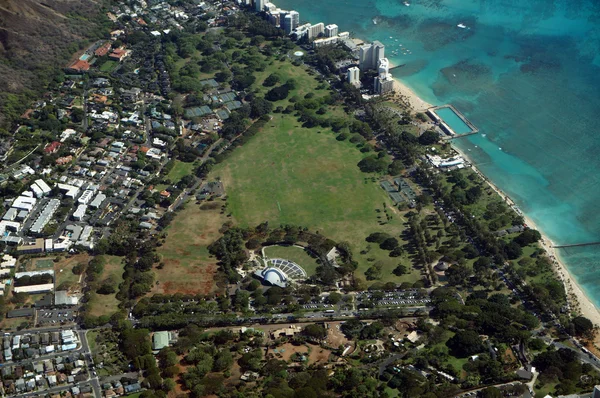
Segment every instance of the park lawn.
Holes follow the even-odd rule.
[[[104,295],[101,295],[95,292],[90,292],[89,307],[89,315],[96,317],[105,316],[109,316],[118,311],[119,300],[116,297],[116,293]],[[123,281],[124,266],[122,257],[105,255],[104,257],[106,261],[102,275],[98,278],[99,282],[111,277],[116,281],[116,287],[118,292],[118,287]]]
[[[158,282],[151,293],[175,294],[176,293],[209,295],[219,290],[217,285],[218,275],[217,259],[210,255],[207,247],[221,236],[220,229],[223,224],[230,220],[225,214],[221,214],[221,207],[226,203],[222,200],[203,202],[200,206],[190,200],[183,209],[179,211],[167,229],[167,237],[164,244],[157,251],[164,266],[153,269]]]
[[[267,220],[272,225],[289,224],[307,227],[337,241],[346,241],[350,243],[354,257],[359,264],[358,275],[363,274],[370,267],[372,262],[381,261],[383,271],[381,281],[403,282],[415,279],[415,273],[398,277],[390,273],[401,262],[401,258],[390,258],[388,252],[375,247],[363,254],[359,253],[370,246],[364,239],[373,232],[385,232],[398,238],[405,227],[404,213],[394,207],[387,194],[379,186],[378,180],[371,175],[362,173],[356,165],[364,156],[350,143],[337,141],[331,130],[316,128],[306,129],[291,115],[276,114],[263,130],[243,146],[236,149],[226,161],[216,166],[211,174],[213,178],[220,177],[223,182],[228,196],[229,210],[241,226],[254,226]],[[382,216],[385,205],[393,219],[388,221]]]
[[[100,71],[105,72],[111,72],[118,66],[118,62],[116,61],[109,60],[102,64],[101,68],[100,66]]]
[[[185,176],[191,174],[194,168],[194,163],[190,163],[184,162],[178,160],[174,160],[175,163],[173,167],[166,177],[175,185]]]
[[[86,252],[72,256],[60,257],[60,261],[53,263],[55,274],[57,290],[68,290],[72,292],[79,292],[81,286],[79,282],[80,276],[73,273],[72,270],[76,265],[81,263],[87,265],[91,258]]]
[[[289,104],[289,98],[296,96],[302,98],[309,93],[314,93],[316,98],[322,97],[329,91],[325,90],[316,90],[319,84],[314,75],[310,74],[306,66],[294,66],[291,62],[287,61],[282,62],[278,60],[274,60],[268,64],[264,71],[255,72],[256,80],[252,87],[257,91],[259,96],[263,96],[270,90],[275,87],[285,84],[288,80],[293,79],[296,81],[296,88],[290,91],[287,99],[280,101],[274,102],[274,106],[287,106]],[[280,82],[272,87],[266,87],[262,85],[265,79],[273,73],[277,74],[280,78]]]
[[[318,265],[316,259],[312,257],[302,248],[294,246],[270,246],[263,249],[268,258],[280,258],[292,261],[300,266],[304,269],[308,276],[312,276],[316,273],[316,269]]]

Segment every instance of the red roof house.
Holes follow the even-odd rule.
[[[90,70],[90,64],[86,61],[81,60],[77,60],[67,67],[67,70],[74,72],[79,73]]]
[[[55,141],[48,145],[44,148],[44,152],[47,154],[52,154],[56,152],[57,152],[61,145],[61,143],[57,141]]]
[[[95,51],[95,55],[99,57],[105,56],[109,52],[111,48],[111,44],[110,42],[106,42]]]

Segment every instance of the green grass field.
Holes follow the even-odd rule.
[[[173,184],[177,184],[184,176],[191,174],[194,168],[194,163],[188,163],[176,160],[174,166],[171,170],[166,176]]]
[[[280,258],[292,261],[302,267],[306,272],[309,277],[316,273],[316,269],[318,265],[315,258],[311,257],[304,249],[293,246],[269,246],[264,249],[266,255],[270,258]]]
[[[96,317],[108,315],[109,316],[118,311],[119,300],[116,297],[116,293],[105,295],[101,295],[94,292],[90,292],[90,301],[89,299],[90,309],[89,314]],[[99,280],[101,281],[111,277],[116,281],[116,287],[123,281],[122,274],[123,276],[124,266],[122,262],[123,257],[111,256],[106,255],[104,257],[106,261],[103,272]]]
[[[100,66],[100,71],[105,72],[111,72],[117,67],[118,63],[117,61],[116,61],[109,60],[102,64],[101,68]]]
[[[370,176],[361,172],[356,165],[364,157],[350,142],[338,142],[330,130],[316,128],[310,129],[302,128],[292,115],[275,114],[271,122],[258,134],[242,147],[235,150],[231,157],[214,169],[211,176],[222,178],[228,197],[228,207],[239,224],[246,226],[268,221],[274,225],[289,224],[307,227],[337,241],[348,241],[359,264],[359,273],[365,271],[375,262],[380,261],[383,267],[384,282],[414,282],[421,277],[416,269],[400,278],[390,273],[400,262],[410,266],[408,258],[390,258],[387,252],[368,244],[365,239],[371,232],[385,232],[397,237],[405,229],[403,213],[394,208],[388,196]],[[384,203],[393,218],[382,226]]]

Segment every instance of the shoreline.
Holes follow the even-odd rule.
[[[423,100],[410,88],[405,84],[398,79],[399,78],[394,78],[394,87],[395,95],[400,97],[400,99],[408,104],[413,111],[418,112],[424,112],[429,108],[433,107],[433,105]]]
[[[492,182],[475,166],[470,157],[454,145],[451,144],[453,150],[459,154],[468,161],[472,170],[476,173],[504,200],[506,204],[523,217],[528,226],[540,232],[542,238],[539,244],[551,261],[556,275],[563,284],[569,307],[569,311],[575,312],[589,319],[596,326],[600,326],[600,312],[578,284],[576,280],[570,273],[566,265],[554,247],[554,242],[538,227],[536,223],[518,208],[512,199]]]

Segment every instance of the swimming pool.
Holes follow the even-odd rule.
[[[90,55],[86,53],[87,54],[83,54],[80,58],[80,60],[85,61],[87,61],[90,57]]]
[[[456,114],[452,108],[448,107],[444,107],[436,110],[435,109],[435,113],[453,130],[455,134],[463,134],[468,133],[472,131],[471,127],[468,125]]]

